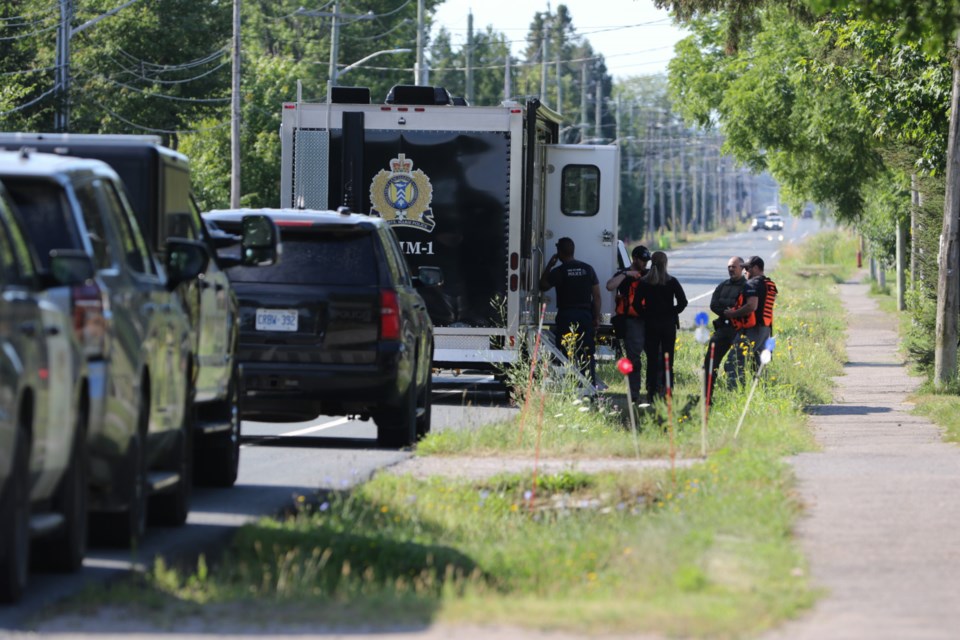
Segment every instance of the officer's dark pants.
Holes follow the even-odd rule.
[[[746,384],[746,370],[748,365],[755,374],[758,370],[760,365],[760,355],[766,341],[771,335],[771,327],[759,325],[738,332],[733,348],[733,352],[728,360],[727,372],[729,376],[731,360],[733,364],[733,374],[728,380],[728,386],[735,386],[739,384]]]
[[[709,379],[710,385],[710,394],[711,400],[717,383],[717,376],[722,361],[734,344],[737,336],[736,330],[729,324],[716,329],[710,338],[704,358],[703,369],[705,374],[709,374],[709,378],[705,375],[704,380],[703,398],[707,398],[707,384]],[[713,346],[713,357],[712,368],[710,368],[710,354],[711,346]]]
[[[652,322],[648,320],[645,327],[645,352],[647,360],[646,385],[649,400],[653,400],[658,395],[665,396],[665,388],[658,388],[658,382],[662,379],[665,386],[667,378],[665,374],[669,375],[670,385],[676,384],[673,376],[674,354],[677,328],[673,322],[664,323]],[[669,355],[669,371],[665,365],[665,355]]]
[[[635,401],[639,400],[642,387],[642,362],[641,358],[644,352],[645,344],[645,321],[639,317],[627,316],[625,323],[625,340],[624,340],[626,355],[633,365],[633,370],[628,376],[628,381],[631,397]]]
[[[566,344],[563,337],[571,333],[576,335],[573,351],[573,358],[582,373],[592,384],[596,384],[594,355],[595,349],[595,330],[592,311],[583,309],[561,309],[557,313],[554,329],[554,334],[557,347],[568,356]]]

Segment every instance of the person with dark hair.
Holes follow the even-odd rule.
[[[644,245],[638,245],[631,251],[632,261],[627,268],[619,270],[606,282],[607,291],[616,291],[616,302],[614,328],[618,338],[623,340],[626,355],[634,367],[628,376],[631,398],[639,398],[642,380],[641,357],[644,351],[645,337],[645,328],[643,319],[632,305],[641,278],[648,272],[646,267],[651,257],[649,250]]]
[[[760,366],[760,355],[768,338],[772,336],[774,302],[778,292],[775,283],[764,275],[764,260],[758,256],[753,256],[745,263],[748,279],[734,305],[724,311],[724,317],[729,319],[737,331],[737,336],[734,344],[733,367],[726,370],[732,374],[728,380],[729,385],[744,383],[747,357],[749,356],[755,371]]]
[[[737,332],[729,318],[725,317],[724,311],[736,304],[737,299],[742,292],[746,282],[743,259],[737,256],[733,256],[728,260],[727,267],[729,278],[720,283],[715,289],[711,298],[710,309],[719,317],[713,321],[714,331],[707,346],[703,365],[705,386],[703,390],[704,398],[708,398],[706,385],[708,378],[712,381],[711,389],[715,387],[717,374],[722,361],[732,347],[737,336]],[[712,368],[711,365],[711,347],[713,351]],[[731,363],[732,358],[726,362]]]
[[[652,253],[650,271],[641,278],[634,301],[634,306],[645,321],[645,352],[647,360],[646,384],[648,399],[651,403],[657,395],[664,396],[665,390],[657,387],[662,373],[664,382],[668,377],[672,385],[675,346],[680,313],[687,307],[688,302],[683,288],[677,279],[669,275],[667,268],[668,257],[662,250]],[[669,369],[666,365],[665,356],[669,356]]]
[[[599,282],[593,266],[575,259],[575,245],[572,239],[563,236],[556,244],[557,253],[550,258],[540,278],[540,289],[545,292],[556,286],[557,294],[557,312],[554,324],[554,334],[557,346],[563,350],[563,337],[569,334],[575,335],[573,357],[584,375],[595,388],[596,383],[594,351],[596,331],[600,324],[601,306]],[[560,266],[554,268],[559,260]]]

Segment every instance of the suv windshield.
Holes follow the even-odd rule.
[[[373,236],[370,230],[300,229],[283,227],[281,232],[282,254],[276,264],[270,266],[250,267],[232,267],[228,273],[233,282],[267,282],[281,284],[293,284],[367,286],[378,284],[377,265]]]
[[[20,210],[25,228],[35,246],[42,268],[50,268],[50,250],[67,248],[76,249],[83,248],[76,225],[66,205],[63,192],[56,183],[48,180],[6,177],[4,181],[12,198]]]

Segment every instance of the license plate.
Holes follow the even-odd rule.
[[[298,328],[298,310],[257,309],[256,313],[255,330],[261,331],[295,332]]]

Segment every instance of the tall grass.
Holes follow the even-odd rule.
[[[835,285],[851,272],[842,260],[848,239],[839,235],[787,253],[773,276],[779,287],[775,355],[758,386],[739,438],[732,438],[750,387],[718,390],[710,415],[707,458],[699,461],[700,419],[695,402],[687,413],[679,410],[699,392],[703,348],[687,332],[680,337],[677,352],[677,387],[672,412],[662,403],[643,416],[639,438],[642,458],[664,458],[672,453],[694,459],[693,465],[591,474],[572,472],[538,476],[525,472],[479,480],[439,477],[426,480],[383,473],[351,492],[303,498],[288,516],[243,527],[217,566],[189,572],[156,566],[135,596],[164,594],[178,603],[268,602],[273,613],[314,624],[424,622],[435,620],[564,629],[585,634],[653,632],[673,636],[744,637],[764,630],[810,606],[818,594],[808,584],[806,563],[791,537],[800,506],[794,496],[791,473],[782,456],[814,447],[802,409],[807,404],[830,402],[830,376],[840,373],[844,328]],[[630,457],[637,455],[620,406],[625,388],[613,390],[606,402],[586,403],[564,392],[562,381],[530,394],[518,420],[471,431],[432,434],[420,446],[420,454],[530,455],[538,444],[542,455]],[[613,386],[624,384],[619,372],[603,372]]]

